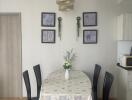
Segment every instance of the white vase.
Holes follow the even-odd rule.
[[[68,80],[69,80],[70,75],[69,74],[69,69],[66,69],[65,72],[65,79]]]

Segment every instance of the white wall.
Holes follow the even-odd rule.
[[[74,48],[74,52],[76,52],[77,57],[73,66],[75,68],[87,72],[90,77],[93,75],[94,65],[94,64],[98,63],[98,64],[102,65],[102,69],[101,74],[99,80],[99,95],[102,96],[102,85],[105,71],[107,70],[115,75],[115,80],[112,88],[112,92],[111,93],[112,97],[116,97],[116,66],[115,68],[116,62],[116,55],[117,49],[115,28],[116,24],[116,20],[117,12],[116,7],[115,0],[76,0],[75,3],[75,8],[73,11],[69,12],[59,12],[55,0],[0,0],[0,12],[21,12],[22,20],[22,67],[23,71],[27,69],[29,70],[30,74],[32,90],[32,95],[35,96],[36,94],[36,85],[35,78],[32,67],[33,65],[40,64],[41,66],[42,71],[43,75],[42,74],[43,79],[51,72],[57,69],[62,67],[63,61],[63,56],[65,52],[65,50],[72,48]],[[82,30],[84,29],[81,29],[80,37],[78,41],[76,41],[76,16],[81,16],[82,18],[82,12],[84,12],[85,11],[97,11],[98,13],[98,26],[96,27],[84,28],[87,29],[98,29],[98,44],[82,44],[82,34],[83,36]],[[61,16],[63,18],[62,41],[59,40],[57,32],[56,35],[56,44],[42,44],[41,41],[41,29],[45,29],[41,26],[41,12],[46,12],[44,11],[51,12],[56,12],[57,16]],[[23,96],[27,95],[26,94],[24,82],[23,84]],[[52,28],[57,30],[56,26],[55,28]],[[57,22],[56,25],[57,26]]]

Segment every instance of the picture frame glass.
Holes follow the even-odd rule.
[[[83,13],[83,26],[97,26],[97,13],[95,12],[87,12]]]
[[[42,13],[42,16],[41,21],[42,19],[41,24],[41,25],[47,27],[55,27],[55,13]]]
[[[42,30],[42,43],[55,43],[55,30]]]
[[[97,30],[85,30],[83,34],[83,42],[87,44],[93,43],[97,43]]]

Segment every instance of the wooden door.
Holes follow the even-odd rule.
[[[22,60],[21,49],[22,45],[21,44],[22,37],[21,32],[21,19],[20,14],[7,14],[4,13],[0,14],[0,97],[21,97],[22,95],[22,69],[21,58]]]

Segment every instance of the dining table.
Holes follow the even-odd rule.
[[[57,70],[48,75],[48,76],[42,83],[40,94],[40,99],[38,100],[92,100],[92,96],[91,95],[92,89],[91,82],[88,76],[83,72],[79,70],[70,70],[70,76],[69,80],[66,80],[65,77],[65,71],[64,69],[60,69],[58,70]]]

